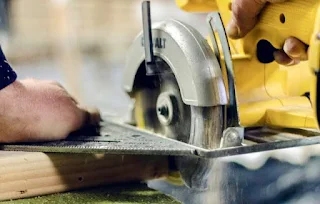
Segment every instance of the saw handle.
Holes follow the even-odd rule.
[[[255,43],[259,44],[262,40],[267,41],[275,48],[272,49],[282,49],[286,39],[290,37],[295,37],[297,38],[309,46],[309,66],[316,75],[312,80],[311,83],[310,97],[312,105],[317,117],[318,123],[318,127],[320,127],[320,73],[320,21],[320,0],[289,0],[283,3],[268,4],[261,13],[259,21],[255,28],[244,41],[245,47],[249,48],[251,43]],[[259,50],[257,46],[256,50],[259,61],[262,62],[259,58]],[[267,49],[262,49],[260,53],[268,53]]]
[[[318,0],[289,0],[283,3],[268,3],[260,14],[260,18],[258,23],[252,32],[246,37],[244,42],[246,50],[252,50],[252,45],[257,43],[262,40],[266,40],[276,49],[281,49],[285,41],[288,37],[295,37],[299,39],[306,44],[310,45],[311,37],[314,31],[316,16],[319,9],[320,1]]]

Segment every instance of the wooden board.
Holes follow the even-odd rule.
[[[133,184],[119,185],[112,185],[75,191],[64,193],[55,194],[43,196],[38,196],[34,198],[28,198],[10,201],[6,201],[0,202],[2,204],[63,204],[85,204],[89,203],[100,204],[148,204],[180,204],[180,202],[158,191],[153,190],[147,187],[147,185],[139,183],[131,183]]]
[[[135,181],[141,181],[161,177],[167,175],[168,171],[167,157],[133,156],[97,155],[87,154],[64,154],[52,153],[48,154],[42,153],[12,152],[0,152],[0,200],[14,199],[49,194],[83,188],[115,183],[119,183]]]

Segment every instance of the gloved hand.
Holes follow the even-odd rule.
[[[44,141],[57,140],[66,138],[70,133],[88,124],[93,125],[98,124],[100,120],[100,116],[98,110],[88,110],[80,106],[66,91],[63,87],[56,82],[52,81],[42,81],[31,79],[28,80],[16,81],[0,91],[0,142],[21,142]]]
[[[232,4],[232,19],[227,28],[227,32],[230,37],[234,39],[242,38],[243,37],[254,28],[255,24],[258,22],[259,14],[267,3],[281,3],[287,0],[234,0]],[[282,50],[274,52],[274,57],[276,61],[280,64],[287,65],[293,65],[298,64],[302,60],[307,60],[308,56],[307,52],[308,46],[302,42],[298,39],[293,37],[289,37],[285,42]]]

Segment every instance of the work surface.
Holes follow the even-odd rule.
[[[174,200],[174,199],[159,192],[148,188],[146,185],[137,183],[138,184],[130,184],[111,186],[102,187],[94,188],[83,190],[45,196],[33,198],[16,200],[12,201],[8,201],[0,202],[2,204],[36,204],[40,203],[53,204],[57,203],[61,204],[78,203],[83,203],[106,204],[112,203],[115,204],[132,204],[139,203],[143,204],[147,203],[158,204],[178,204],[179,202]]]

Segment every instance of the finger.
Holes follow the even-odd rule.
[[[308,54],[307,52],[308,46],[302,42],[298,39],[293,37],[289,37],[285,42],[283,49],[286,54],[292,59],[296,59],[301,60],[303,61],[308,60]]]
[[[74,108],[76,108],[74,111],[75,116],[72,123],[69,133],[72,132],[82,129],[87,127],[94,126],[98,127],[101,120],[100,114],[97,108],[89,108],[78,105]]]
[[[73,102],[74,104],[78,105],[79,103],[74,97],[70,96],[70,98]]]
[[[78,109],[82,112],[81,125],[82,123],[81,127],[86,126],[98,126],[101,121],[101,116],[99,110],[96,108],[89,107],[85,107],[80,105],[77,105]]]
[[[301,61],[298,59],[293,59],[288,56],[283,50],[277,50],[279,51],[275,51],[273,54],[276,62],[282,65],[289,66],[295,65],[299,63]]]
[[[230,22],[227,27],[227,34],[232,38],[236,39],[244,37],[249,31],[251,31],[256,24],[258,20],[258,16],[261,11],[267,2],[274,3],[283,2],[286,0],[235,0],[232,5],[232,17]]]

